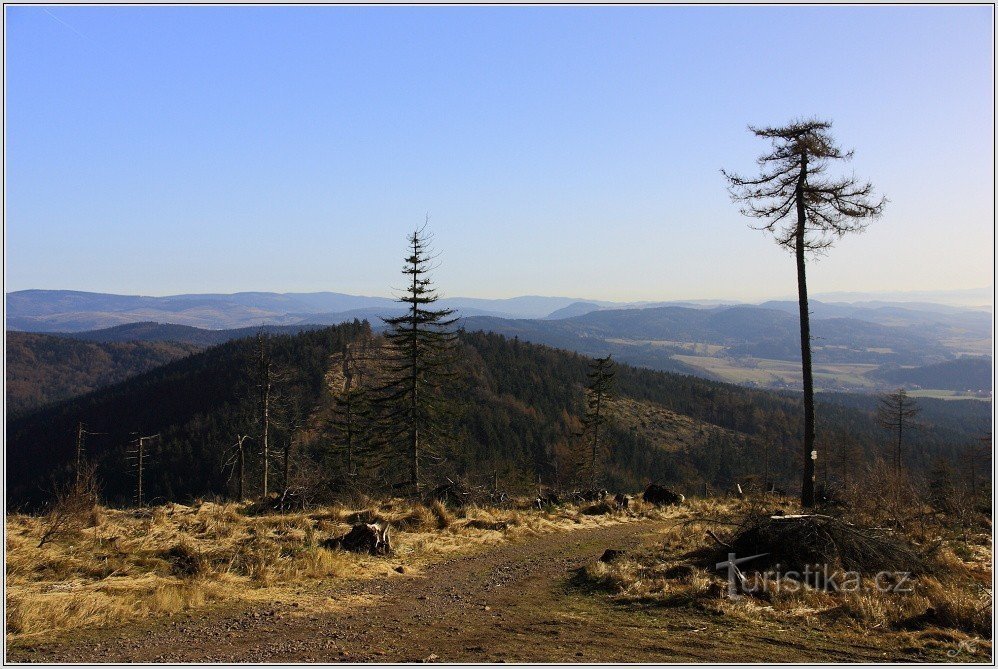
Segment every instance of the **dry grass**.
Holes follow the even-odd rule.
[[[777,584],[756,574],[747,573],[752,594],[732,600],[728,596],[727,573],[706,568],[705,556],[717,555],[718,544],[706,534],[709,529],[722,538],[730,524],[748,514],[757,514],[764,509],[795,512],[794,503],[770,496],[745,500],[691,500],[677,513],[678,522],[658,534],[654,545],[609,563],[595,562],[581,569],[575,584],[607,594],[611,600],[623,604],[697,608],[747,620],[769,619],[782,623],[806,621],[817,626],[829,625],[840,626],[862,635],[874,630],[913,635],[913,643],[934,629],[954,641],[976,639],[983,648],[990,648],[991,633],[993,609],[991,585],[992,567],[990,537],[974,536],[969,542],[945,541],[935,553],[933,574],[914,577],[899,591],[883,591],[873,578],[865,577],[837,591],[784,579]],[[894,577],[882,577],[882,584]]]
[[[61,534],[38,547],[47,520],[43,516],[13,515],[7,517],[7,640],[48,635],[73,628],[176,613],[227,602],[272,600],[279,597],[295,597],[303,606],[329,606],[325,597],[309,598],[309,587],[328,579],[398,577],[393,568],[402,565],[409,574],[448,556],[534,535],[632,521],[642,517],[663,517],[671,512],[647,507],[639,502],[629,511],[586,516],[578,506],[568,505],[544,512],[527,509],[498,509],[472,506],[456,511],[436,502],[428,506],[399,499],[366,503],[361,509],[338,505],[303,512],[253,516],[242,513],[245,505],[205,503],[189,507],[173,503],[140,511],[101,509],[94,526]],[[388,558],[375,558],[319,548],[321,540],[346,533],[354,522],[382,520],[393,525],[395,554]]]

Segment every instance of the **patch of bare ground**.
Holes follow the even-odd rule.
[[[437,503],[426,506],[402,500],[383,500],[357,507],[331,506],[305,512],[246,515],[246,505],[202,503],[191,506],[173,504],[136,511],[97,509],[88,521],[66,528],[39,545],[51,521],[45,516],[12,515],[7,518],[6,586],[6,639],[22,648],[80,630],[108,628],[160,621],[216,608],[234,610],[284,601],[295,604],[294,611],[326,611],[355,601],[329,598],[328,589],[339,590],[344,582],[391,579],[403,572],[408,576],[418,575],[430,565],[511,541],[573,529],[604,527],[669,513],[640,506],[631,511],[591,515],[572,505],[541,511],[519,508],[496,509],[472,506],[449,511]],[[355,523],[381,520],[392,525],[395,553],[388,559],[323,548],[323,540],[343,534]]]

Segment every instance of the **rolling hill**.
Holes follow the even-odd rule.
[[[16,415],[50,403],[83,394],[121,381],[191,354],[203,348],[195,344],[171,341],[137,341],[87,342],[41,334],[8,332],[6,338],[6,404],[9,415]]]
[[[232,495],[233,483],[226,465],[237,434],[255,434],[257,397],[252,373],[255,339],[234,339],[114,385],[7,420],[7,499],[13,505],[34,505],[44,500],[52,478],[68,476],[73,462],[75,425],[82,420],[95,432],[108,433],[88,443],[87,457],[95,462],[108,500],[127,504],[135,482],[125,454],[134,433],[162,435],[149,448],[145,481],[146,499],[189,500],[197,496]],[[618,399],[608,436],[605,483],[619,489],[636,489],[646,480],[658,480],[693,489],[705,482],[722,487],[761,473],[764,456],[773,463],[772,477],[789,482],[795,478],[800,410],[795,396],[748,389],[692,377],[619,365],[616,382]],[[578,435],[588,358],[483,332],[462,332],[457,378],[447,395],[458,411],[435,476],[463,476],[484,482],[497,473],[508,489],[529,492],[540,478],[549,483],[562,480],[581,447]],[[296,447],[293,470],[309,477],[318,491],[328,489],[342,465],[330,448],[330,436],[323,418],[337,391],[328,374],[346,345],[368,331],[366,324],[348,324],[269,338],[275,365],[285,371],[279,394],[287,403],[302,406],[309,417],[304,440]],[[858,441],[871,457],[880,447],[884,436],[872,419],[873,397],[869,406],[820,402],[819,440],[830,448],[844,439]],[[924,466],[934,454],[957,450],[989,420],[989,405],[981,402],[952,422],[943,418],[921,432],[911,465]],[[281,409],[275,411],[272,438],[276,450],[289,439]],[[392,467],[372,473],[372,485],[390,486],[398,472]],[[251,488],[259,473],[260,460],[255,447],[250,454]]]
[[[657,370],[696,374],[703,377],[775,388],[792,388],[799,384],[799,330],[796,315],[785,310],[742,305],[698,308],[675,306],[649,307],[638,309],[601,309],[555,319],[502,319],[491,317],[467,317],[462,322],[467,329],[481,329],[590,355],[612,355],[620,361]],[[963,331],[927,332],[927,327],[914,325],[892,326],[851,318],[834,317],[812,319],[813,359],[819,367],[818,387],[837,390],[876,391],[881,383],[865,373],[887,364],[915,366],[943,362],[956,356],[964,344]]]
[[[399,309],[392,297],[358,296],[332,292],[296,293],[247,292],[231,294],[192,294],[156,297],[120,295],[62,290],[23,290],[6,294],[7,328],[35,332],[72,332],[107,328],[130,323],[154,321],[212,329],[231,329],[269,325],[287,325],[313,323],[335,324],[352,320],[356,317],[368,318]],[[532,296],[521,296],[507,299],[444,298],[439,303],[467,315],[488,315],[513,318],[541,318],[576,301],[572,298]]]
[[[961,391],[988,392],[992,390],[992,375],[993,363],[990,357],[967,357],[920,367],[885,366],[869,372],[870,376],[896,386],[912,389],[927,388]]]

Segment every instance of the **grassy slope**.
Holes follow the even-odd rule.
[[[351,507],[339,505],[294,513],[253,516],[244,515],[245,505],[204,503],[188,506],[172,504],[136,511],[99,509],[94,523],[61,534],[40,548],[38,544],[48,520],[44,516],[10,515],[7,519],[7,574],[8,640],[43,638],[82,626],[113,625],[136,618],[161,616],[225,603],[266,602],[283,596],[295,599],[304,610],[322,610],[330,604],[317,588],[330,579],[368,579],[385,577],[397,567],[418,572],[434,562],[523,536],[630,521],[642,517],[659,517],[663,512],[637,502],[629,514],[587,514],[572,504],[549,512],[530,509],[528,499],[516,509],[479,508],[451,511],[438,504],[427,506],[399,500],[390,500]],[[354,521],[388,521],[394,529],[395,555],[386,560],[319,547],[322,539],[343,535]]]

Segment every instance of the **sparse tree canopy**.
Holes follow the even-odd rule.
[[[879,399],[877,414],[877,422],[882,427],[896,433],[896,446],[894,456],[895,469],[900,471],[902,467],[902,458],[903,436],[905,432],[915,428],[914,417],[920,413],[920,409],[914,399],[908,396],[903,387],[898,390]]]
[[[841,151],[829,133],[831,122],[816,120],[794,121],[785,127],[749,128],[757,136],[771,140],[773,150],[757,159],[761,174],[751,179],[723,170],[733,200],[742,204],[740,211],[744,215],[765,220],[757,229],[771,232],[779,244],[790,250],[820,251],[827,248],[846,233],[864,231],[871,219],[880,216],[886,204],[886,198],[875,198],[872,183],[859,181],[853,176],[834,177],[827,173],[832,162],[852,160],[853,151]]]
[[[804,400],[804,470],[802,488],[802,505],[813,507],[816,463],[814,401],[805,259],[807,252],[820,252],[832,245],[836,239],[850,232],[861,232],[871,219],[880,215],[886,203],[884,198],[875,199],[871,183],[857,181],[854,176],[840,177],[831,176],[828,171],[833,161],[851,160],[852,152],[842,152],[829,133],[831,122],[812,119],[795,121],[784,127],[749,128],[756,136],[770,140],[772,149],[757,159],[761,174],[751,178],[721,170],[727,180],[732,199],[742,205],[741,211],[744,215],[764,220],[757,228],[772,233],[779,244],[796,254],[802,358],[802,380]]]

